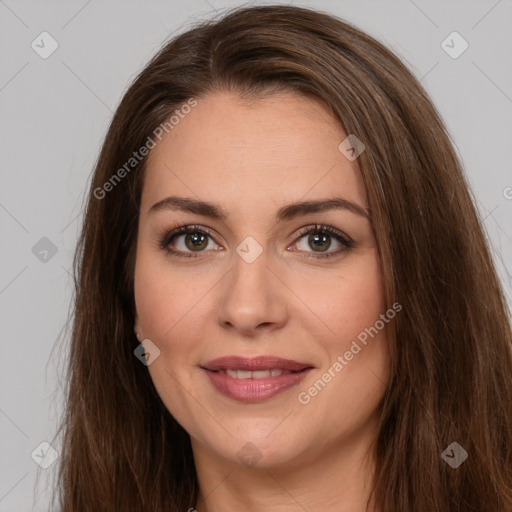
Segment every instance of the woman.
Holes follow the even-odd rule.
[[[398,512],[451,511],[503,512],[512,510],[512,338],[506,304],[463,173],[442,121],[420,84],[394,55],[371,37],[337,18],[302,7],[265,6],[237,9],[220,19],[197,26],[169,42],[136,78],[117,109],[94,172],[84,224],[75,259],[76,295],[60,480],[61,511],[309,510]]]

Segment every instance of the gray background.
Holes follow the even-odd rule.
[[[185,29],[191,22],[206,19],[217,9],[242,5],[237,1],[197,0],[186,3],[167,1],[30,1],[0,0],[0,117],[1,163],[0,213],[2,244],[0,255],[0,291],[1,333],[4,357],[0,359],[0,442],[0,512],[40,511],[48,509],[48,488],[58,463],[43,471],[30,456],[39,443],[53,440],[62,398],[62,380],[57,377],[67,354],[59,346],[52,352],[68,314],[73,289],[69,271],[81,219],[84,193],[110,119],[130,81],[168,37]],[[511,136],[512,114],[512,0],[448,1],[406,0],[382,1],[337,1],[291,3],[323,9],[356,24],[395,51],[421,80],[444,119],[469,177],[507,295],[511,304],[512,208]],[[470,46],[456,60],[447,54],[440,43],[453,31],[458,31]],[[45,60],[30,45],[45,30],[58,42],[58,49]],[[34,254],[33,248],[44,236],[50,240],[58,252]],[[59,451],[58,438],[52,444]],[[448,43],[458,49],[460,43]]]

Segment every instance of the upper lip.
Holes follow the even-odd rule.
[[[202,366],[204,368],[208,370],[215,371],[223,369],[226,370],[239,370],[254,371],[272,369],[278,369],[294,371],[300,371],[313,366],[311,364],[298,362],[293,360],[285,359],[275,356],[262,356],[250,358],[233,355],[219,358],[210,361]]]

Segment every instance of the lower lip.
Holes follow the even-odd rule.
[[[235,400],[246,402],[260,402],[270,398],[291,388],[304,379],[312,368],[284,375],[258,379],[239,379],[233,378],[226,374],[205,370],[213,385],[224,395]]]

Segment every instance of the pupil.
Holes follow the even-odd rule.
[[[206,238],[205,234],[195,232],[197,233],[188,234],[186,237],[186,244],[189,249],[205,248],[203,247],[205,242]],[[191,242],[191,245],[188,243]]]
[[[322,248],[322,244],[325,244],[327,239],[329,238],[328,235],[323,234],[314,234],[309,236],[309,242],[313,244],[313,248]],[[325,248],[324,246],[324,249],[328,249],[330,246],[330,241]]]

